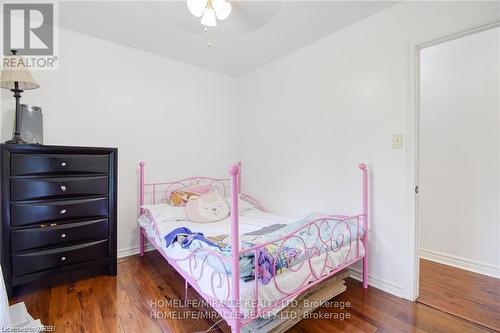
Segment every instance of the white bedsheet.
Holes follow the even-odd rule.
[[[288,217],[261,211],[255,208],[242,212],[239,217],[239,230],[241,234],[252,232],[273,224],[289,224],[298,221],[298,218]],[[206,237],[215,236],[223,234],[230,234],[231,230],[231,225],[230,218],[225,219],[217,222],[207,223],[197,223],[186,220],[176,221],[164,221],[160,220],[156,221],[162,234],[166,234],[176,228],[181,227],[186,227],[195,232],[202,232]],[[149,226],[151,221],[144,213],[139,219],[140,225],[144,227]],[[163,247],[166,245],[163,238],[161,243]]]
[[[180,227],[186,227],[195,232],[202,232],[206,236],[214,236],[224,234],[230,234],[230,220],[226,219],[218,222],[203,224],[186,221],[157,221],[159,234],[155,232],[147,215],[142,215],[139,219],[139,223],[144,229],[149,237],[155,240],[162,248],[169,257],[176,259],[188,257],[190,250],[181,248],[178,243],[174,243],[170,246],[166,247],[164,236],[174,229]],[[303,264],[298,264],[292,268],[299,271],[292,272],[288,270],[278,275],[266,285],[259,282],[259,304],[266,307],[286,296],[275,287],[275,282],[283,292],[291,292],[304,283],[304,280],[315,281],[308,263]],[[252,232],[273,224],[291,224],[299,219],[264,212],[256,209],[244,211],[239,218],[240,234]],[[312,269],[316,275],[320,274],[327,259],[327,266],[336,267],[343,263],[355,258],[357,253],[357,241],[342,247],[337,251],[330,251],[311,259]],[[206,264],[203,269],[203,274],[200,274],[201,265],[193,271],[193,276],[201,276],[198,285],[203,293],[224,301],[231,286],[231,280],[224,277],[222,285],[219,289],[217,282],[212,289],[212,274],[214,270]],[[254,296],[255,281],[244,282],[240,280],[241,311],[245,316],[251,313]],[[181,269],[190,275],[189,260],[177,261]],[[361,240],[359,246],[359,255],[364,256],[364,250]],[[284,306],[278,306],[271,312],[276,313]]]

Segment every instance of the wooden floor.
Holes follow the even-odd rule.
[[[184,291],[184,282],[178,274],[172,271],[170,267],[157,252],[148,252],[144,258],[134,256],[119,260],[117,277],[101,276],[34,292],[21,291],[22,295],[12,299],[11,303],[24,301],[34,318],[40,318],[45,325],[55,325],[56,332],[198,332],[205,331],[217,321],[216,319],[193,319],[188,315],[212,312],[211,308],[171,308],[157,300],[182,300]],[[474,324],[424,305],[403,300],[371,287],[365,291],[358,281],[347,279],[347,291],[335,298],[335,301],[350,302],[351,306],[342,309],[338,306],[322,307],[313,313],[317,318],[304,320],[289,331],[294,333],[353,332],[491,332]],[[189,317],[188,319],[162,318],[160,314],[169,312],[172,310],[180,316]],[[224,322],[210,332],[230,332],[229,327]],[[201,299],[191,287],[188,295],[191,300]]]
[[[485,326],[500,332],[500,279],[498,279],[422,259],[420,261],[420,294],[418,302]]]

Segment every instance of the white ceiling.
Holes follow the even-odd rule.
[[[191,15],[187,8],[185,1],[69,1],[60,3],[60,27],[178,60],[234,77],[242,76],[313,42],[390,6],[396,2],[379,1],[232,1],[233,10],[230,16],[216,27],[204,32],[198,18]],[[212,43],[212,47],[208,48],[208,42]]]

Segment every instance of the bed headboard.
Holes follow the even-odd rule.
[[[144,190],[140,190],[140,204],[155,204],[165,202],[173,191],[180,190],[194,186],[203,185],[209,185],[211,191],[215,191],[220,193],[226,198],[230,193],[230,179],[206,177],[191,177],[170,182],[148,183],[144,183],[144,169],[145,163],[141,161],[139,170],[140,176],[140,188]]]

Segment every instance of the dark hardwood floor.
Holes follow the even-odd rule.
[[[179,307],[173,308],[175,304],[162,304],[156,300],[182,300],[184,292],[184,283],[181,277],[175,272],[170,267],[157,252],[148,252],[144,258],[133,256],[119,260],[117,277],[103,276],[96,277],[39,291],[22,290],[21,295],[11,299],[11,303],[24,301],[33,317],[40,318],[45,325],[54,325],[57,332],[204,332],[218,320],[209,319],[196,319],[164,318],[164,314],[173,309],[180,316],[212,312],[211,308]],[[407,301],[371,287],[365,291],[357,280],[347,279],[347,291],[335,298],[334,301],[350,302],[351,306],[343,308],[339,306],[321,307],[313,313],[317,318],[305,319],[288,331],[293,333],[341,332],[491,332],[486,329],[469,322],[424,305]],[[222,323],[210,332],[230,332],[227,324]],[[190,300],[201,299],[191,287],[188,292]]]
[[[434,262],[422,259],[420,261],[420,295],[417,301],[437,309],[485,326],[500,332],[500,279],[494,278]]]

